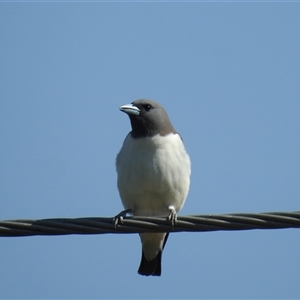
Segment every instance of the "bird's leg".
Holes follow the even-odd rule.
[[[169,213],[168,219],[171,223],[173,227],[177,222],[177,214],[175,209],[173,205],[172,205],[168,207]]]
[[[116,228],[119,223],[123,224],[121,223],[123,223],[123,218],[126,217],[127,214],[131,214],[133,213],[133,209],[127,209],[122,211],[114,217],[113,220],[115,226]]]

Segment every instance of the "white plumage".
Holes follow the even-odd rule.
[[[188,193],[190,182],[190,176],[191,170],[189,157],[186,152],[181,137],[177,134],[170,133],[166,136],[157,135],[151,138],[133,139],[129,133],[124,142],[122,148],[117,157],[116,164],[118,176],[118,187],[123,205],[127,209],[133,209],[134,215],[143,216],[168,216],[170,212],[168,207],[173,205],[177,213],[182,208]]]

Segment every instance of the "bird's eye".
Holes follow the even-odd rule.
[[[145,110],[148,111],[153,107],[149,104],[145,104],[144,107]]]

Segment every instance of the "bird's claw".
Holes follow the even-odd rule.
[[[127,216],[126,215],[131,213],[134,211],[131,209],[127,209],[120,212],[120,213],[116,215],[113,219],[114,226],[117,227],[117,225],[121,223],[122,225],[123,221],[123,218]]]
[[[169,206],[168,209],[169,211],[168,220],[171,222],[172,226],[176,225],[177,221],[177,213],[174,207],[175,206]]]

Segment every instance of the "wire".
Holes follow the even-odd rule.
[[[300,228],[300,211],[290,212],[250,213],[242,213],[215,215],[202,215],[178,216],[176,224],[172,224],[167,218],[159,217],[128,217],[120,218],[115,226],[115,218],[92,217],[88,218],[59,218],[35,220],[14,220],[0,221],[0,236],[5,237],[30,236],[39,235],[59,235],[82,234],[127,233],[154,232],[198,232],[228,230],[278,229],[287,228]]]

